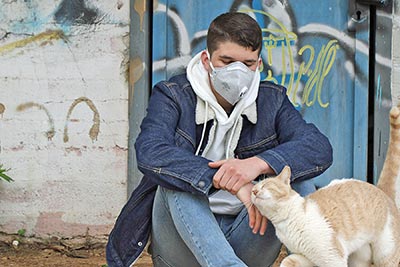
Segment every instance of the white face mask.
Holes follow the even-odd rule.
[[[222,97],[232,105],[234,105],[240,100],[250,87],[252,83],[253,79],[255,75],[255,71],[253,71],[241,62],[237,61],[223,67],[215,68],[213,66],[209,55],[208,53],[210,65],[212,71],[210,75],[211,81],[214,88]]]

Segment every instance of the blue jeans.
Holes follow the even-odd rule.
[[[249,226],[247,211],[245,207],[237,216],[213,214],[210,209],[207,197],[179,191],[170,190],[159,187],[154,201],[152,226],[151,251],[154,267],[175,266],[214,266],[218,267],[227,266],[271,266],[279,254],[281,243],[276,237],[273,225],[269,222],[265,235],[253,234]],[[297,191],[301,191],[301,196],[312,192],[314,187],[307,183],[300,183],[293,186]]]

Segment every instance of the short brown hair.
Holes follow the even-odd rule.
[[[262,34],[261,29],[256,20],[244,13],[236,12],[228,12],[220,15],[213,20],[210,25],[208,30],[207,39],[207,48],[210,54],[217,50],[220,43],[229,41],[237,44],[246,48],[250,48],[254,51],[259,50],[259,54],[261,52],[262,38]]]

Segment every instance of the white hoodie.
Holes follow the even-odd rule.
[[[209,76],[201,61],[201,51],[190,61],[187,70],[187,77],[191,84],[193,89],[197,96],[196,117],[196,124],[204,124],[201,140],[198,148],[196,154],[198,154],[204,138],[206,122],[210,120],[214,120],[213,126],[210,130],[207,144],[202,154],[202,156],[210,160],[215,161],[234,157],[234,150],[237,145],[242,127],[242,114],[247,116],[250,122],[255,124],[257,120],[256,103],[255,101],[257,97],[260,79],[260,75],[257,68],[251,85],[249,89],[237,103],[229,117],[217,100],[210,87]],[[220,190],[209,197],[211,210],[215,213],[222,214],[236,214],[242,209],[243,205],[241,201],[227,191]]]

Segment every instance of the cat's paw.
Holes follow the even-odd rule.
[[[287,257],[281,262],[280,267],[301,267],[299,262],[298,262],[294,259]]]
[[[280,265],[280,267],[313,267],[314,265],[313,263],[303,256],[298,254],[292,254],[283,259],[283,260]]]

